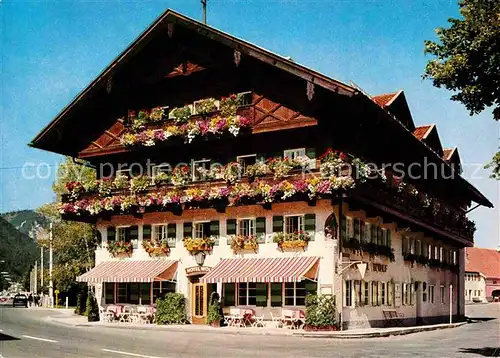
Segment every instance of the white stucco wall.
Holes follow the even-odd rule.
[[[465,302],[469,303],[474,302],[487,302],[486,295],[486,281],[485,277],[481,274],[476,272],[465,272],[465,289],[464,294]]]

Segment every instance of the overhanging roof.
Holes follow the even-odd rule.
[[[170,23],[196,29],[198,33],[222,43],[239,51],[244,55],[253,57],[290,73],[314,84],[343,95],[351,96],[359,92],[358,90],[337,80],[331,78],[288,59],[207,25],[182,15],[172,10],[168,9],[160,16],[119,55],[80,93],[28,144],[35,148],[57,152],[44,140],[50,130],[54,130],[60,122],[65,120],[69,113],[74,110],[78,103],[87,97],[91,96],[96,89],[106,85],[106,81],[112,77],[114,71],[136,54],[141,46],[148,41],[156,29]],[[60,154],[73,155],[76,153],[63,153],[56,151]]]

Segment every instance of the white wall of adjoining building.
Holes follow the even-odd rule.
[[[465,272],[464,283],[465,281],[465,289],[464,294],[465,302],[469,303],[474,302],[483,302],[483,303],[487,302],[486,295],[486,278],[481,273],[475,272]]]

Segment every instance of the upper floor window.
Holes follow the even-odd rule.
[[[192,180],[195,181],[200,181],[205,179],[204,170],[206,170],[210,169],[210,159],[203,159],[201,160],[193,161],[192,164]]]
[[[242,219],[238,221],[238,231],[239,235],[244,236],[252,236],[256,235],[256,220],[254,219]]]
[[[162,173],[169,174],[171,171],[171,166],[168,164],[159,164],[161,165],[156,165],[152,167],[152,170],[151,175],[153,178],[157,176]]]
[[[129,169],[117,169],[116,172],[116,177],[120,176],[124,176],[128,178],[131,178],[132,176],[131,170]]]
[[[295,216],[285,216],[285,225],[284,229],[286,234],[289,234],[301,231],[305,230],[304,229],[304,217],[301,215],[297,215]]]
[[[136,249],[138,245],[138,227],[136,226],[128,226],[124,227],[117,227],[116,230],[116,239],[117,241],[126,242],[131,242],[134,249]]]
[[[306,152],[305,148],[300,148],[298,149],[293,149],[285,150],[284,153],[284,157],[286,157],[292,160],[293,160],[299,157],[304,157],[306,156]]]
[[[210,222],[198,222],[193,224],[193,237],[196,238],[202,238],[208,236],[210,236]]]
[[[252,92],[242,92],[244,93],[239,93],[240,98],[240,105],[243,106],[251,105],[252,103]]]
[[[248,166],[256,164],[257,158],[256,154],[251,154],[247,155],[239,156],[237,158],[237,162],[238,162],[241,168],[241,172],[244,173],[246,172],[246,169]]]

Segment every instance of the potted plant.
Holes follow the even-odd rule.
[[[214,239],[209,237],[197,238],[195,238],[187,237],[183,239],[184,245],[188,252],[193,255],[199,252],[203,252],[212,251],[214,244],[215,246],[215,241]]]
[[[218,293],[215,291],[211,293],[207,312],[206,323],[212,326],[213,327],[220,327],[222,318],[220,305]]]
[[[189,106],[183,106],[185,107],[176,108],[171,111],[173,112],[171,112],[175,122],[180,124],[184,124],[185,123],[190,119],[191,115],[191,110]]]
[[[277,233],[273,236],[273,242],[277,244],[280,250],[289,249],[294,249],[301,248],[304,250],[310,240],[310,234],[304,231],[298,231],[293,233],[285,233],[281,232]]]
[[[133,251],[133,247],[131,242],[117,241],[109,241],[107,245],[107,249],[110,254],[114,257],[130,256],[131,255]]]
[[[146,190],[151,183],[151,178],[150,178],[146,176],[135,176],[137,177],[133,177],[130,181],[130,191],[133,193],[138,193],[146,191]]]
[[[170,252],[170,248],[167,240],[160,240],[153,239],[149,240],[144,240],[142,241],[142,245],[145,251],[151,256],[155,256],[168,255]]]
[[[231,242],[231,248],[233,251],[233,253],[237,253],[246,250],[251,250],[255,252],[257,251],[259,244],[256,236],[252,235],[253,236],[246,236],[238,235],[234,237],[233,238]]]
[[[217,110],[216,102],[215,98],[209,98],[201,100],[200,100],[196,102],[195,103],[194,105],[196,114],[203,115],[204,115],[208,114]]]

